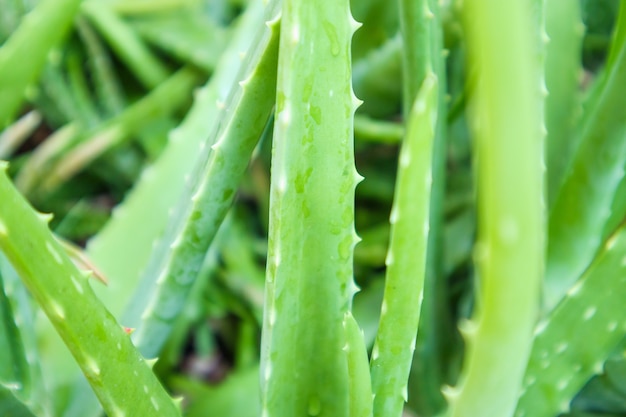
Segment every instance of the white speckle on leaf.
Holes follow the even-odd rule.
[[[421,98],[417,100],[414,105],[414,113],[417,114],[421,114],[425,112],[426,108],[426,101],[422,98]]]
[[[558,354],[562,353],[568,348],[569,344],[566,342],[561,342],[556,345],[554,350],[556,354]]]
[[[71,275],[71,280],[74,286],[79,293],[79,294],[83,295],[84,291],[83,287],[80,282],[76,277],[72,276]]]
[[[379,357],[379,351],[377,343],[376,345],[375,343],[372,352],[372,360],[374,361],[378,359]]]
[[[519,238],[519,228],[518,223],[514,217],[505,215],[500,219],[499,226],[499,234],[502,242],[509,244],[513,244],[517,242]]]
[[[276,322],[276,318],[277,314],[275,306],[271,306],[269,312],[269,322],[270,326],[274,326]]]
[[[603,372],[603,362],[599,361],[600,362],[596,362],[593,366],[593,371],[594,373],[599,375],[600,374]]]
[[[394,204],[391,211],[389,221],[392,225],[396,223],[398,219],[399,213],[398,215],[398,210],[397,205]]]
[[[592,318],[595,314],[597,310],[595,306],[590,306],[584,311],[583,318],[584,320],[588,320]]]
[[[428,7],[428,3],[426,1],[424,4],[424,15],[426,19],[433,19],[435,16],[431,9]]]
[[[582,280],[579,280],[568,290],[567,295],[571,297],[573,297],[577,295],[580,291],[584,283]]]
[[[88,372],[94,377],[96,377],[100,375],[100,368],[97,364],[97,363],[94,359],[90,357],[86,357],[85,360],[85,365],[87,369]]]
[[[286,176],[284,175],[280,175],[278,179],[278,192],[282,194],[283,194],[286,192],[287,188],[287,183]]]
[[[617,242],[617,237],[616,235],[612,235],[607,241],[605,246],[607,251],[608,251],[612,250]],[[609,212],[608,211],[606,217],[608,217]]]
[[[280,266],[281,262],[281,253],[280,248],[277,247],[274,252],[273,259],[274,265],[277,269]]]
[[[385,260],[385,264],[387,267],[391,266],[394,262],[394,258],[393,253],[390,249],[387,253]]]
[[[411,161],[411,153],[407,151],[403,152],[401,152],[400,159],[400,166],[404,168],[408,167],[410,165]]]
[[[269,381],[271,376],[272,370],[272,366],[271,361],[268,360],[265,366],[264,373],[264,375],[265,381]]]
[[[411,341],[409,347],[410,351],[414,351],[415,350],[416,342],[416,337],[414,337]]]
[[[279,117],[279,121],[282,126],[287,126],[290,124],[291,120],[291,111],[290,107],[288,103],[286,103],[284,109],[280,112]]]
[[[541,320],[537,325],[535,329],[534,335],[536,336],[542,333],[543,333],[546,328],[548,323],[547,320]]]
[[[612,321],[608,323],[607,328],[608,331],[611,332],[615,331],[617,329],[617,325],[618,325],[616,321]]]
[[[388,309],[386,300],[384,300],[382,301],[381,310],[381,316],[387,315],[386,314]]]
[[[151,396],[150,400],[155,410],[158,411],[160,407],[155,397],[153,396]]]
[[[46,243],[46,247],[48,251],[52,256],[57,264],[61,265],[62,263],[62,259],[60,255],[48,240]]]
[[[61,305],[56,302],[56,301],[51,300],[49,303],[52,313],[59,319],[65,319],[65,312]]]
[[[156,281],[157,286],[158,285],[162,285],[165,281],[167,277],[167,270],[164,269],[160,274]],[[173,249],[176,247],[172,246],[171,249]]]

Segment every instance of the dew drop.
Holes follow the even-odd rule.
[[[348,259],[352,253],[351,248],[352,250],[353,241],[352,236],[348,235],[343,238],[342,240],[338,246],[338,252],[340,259]]]
[[[338,38],[335,27],[329,22],[325,22],[323,25],[327,36],[330,42],[331,54],[336,57],[340,52],[340,48]]]

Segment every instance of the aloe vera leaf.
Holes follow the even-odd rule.
[[[609,413],[622,414],[626,413],[626,397],[622,392],[618,391],[606,374],[593,376],[574,397],[570,404],[571,413],[590,411],[597,415],[604,416]]]
[[[278,20],[273,20],[269,29],[258,35],[260,42],[250,60],[249,65],[245,65],[239,90],[235,91],[225,106],[225,113],[220,121],[222,128],[216,131],[217,138],[208,151],[205,163],[194,176],[197,180],[190,196],[184,196],[179,210],[162,243],[168,250],[164,258],[157,250],[147,268],[142,282],[136,292],[137,300],[132,302],[124,317],[132,323],[137,323],[137,330],[133,335],[133,339],[140,350],[147,356],[157,355],[166,339],[175,319],[183,307],[186,297],[204,259],[206,253],[236,194],[237,188],[245,172],[253,151],[264,130],[273,107],[278,49]],[[152,296],[147,299],[145,288],[152,285],[158,277]],[[276,7],[276,2],[267,7],[268,16],[273,18]],[[141,322],[136,321],[141,314]]]
[[[118,17],[108,5],[92,0],[81,2],[81,14],[86,17],[106,40],[117,55],[128,67],[146,88],[151,89],[157,86],[167,78],[170,72],[167,68],[150,50],[128,24]]]
[[[108,3],[112,10],[121,15],[136,16],[179,11],[181,8],[197,6],[198,4],[197,0],[135,0],[131,1],[121,0],[114,0]]]
[[[582,46],[582,37],[584,29],[581,19],[581,13],[579,1],[547,0],[544,3],[546,32],[549,38],[546,45],[545,68],[546,85],[548,93],[545,102],[545,120],[547,132],[546,143],[547,187],[547,200],[550,207],[562,181],[565,170],[577,144],[576,123],[582,110],[581,103],[581,96],[578,85],[582,70],[580,57]]]
[[[16,185],[24,195],[28,195],[34,189],[42,174],[41,168],[46,162],[67,149],[74,143],[82,130],[82,126],[78,123],[72,122],[58,129],[53,133],[37,148],[37,152],[33,153],[22,167],[19,172],[15,180]]]
[[[106,411],[110,416],[133,415],[151,415],[155,413],[164,416],[179,416],[181,411],[163,388],[147,364],[132,344],[127,334],[96,298],[84,275],[73,264],[48,229],[47,220],[37,215],[24,199],[12,185],[6,174],[2,173],[0,177],[0,193],[3,203],[0,207],[0,247],[21,277],[30,292],[52,322],[83,371]]]
[[[611,204],[620,182],[623,178],[626,164],[626,126],[623,122],[623,108],[625,101],[621,88],[626,82],[626,5],[621,5],[616,30],[607,65],[597,88],[586,103],[580,128],[581,141],[550,212],[545,287],[545,305],[548,309],[556,304],[563,294],[587,268],[601,244],[603,228],[609,217]]]
[[[368,399],[373,398],[371,378],[368,363],[368,359],[363,332],[354,318],[351,313],[347,313],[344,319],[344,326],[346,334],[346,342],[345,349],[347,353],[350,397],[349,412],[350,417],[369,417],[373,416],[373,403]]]
[[[358,239],[354,230],[354,190],[360,178],[355,169],[353,143],[353,117],[358,101],[352,92],[351,81],[350,42],[357,25],[351,18],[348,1],[322,1],[287,0],[283,3],[270,193],[270,217],[265,306],[262,341],[261,368],[263,416],[311,415],[345,417],[351,414],[348,361],[344,348],[346,337],[343,322],[356,289],[353,279],[353,249]],[[368,397],[359,401],[372,401]]]
[[[80,4],[80,0],[44,0],[23,18],[19,26],[10,37],[0,48],[0,130],[10,124],[18,112],[24,99],[27,88],[35,82],[45,65],[50,52],[63,38],[70,29],[72,22]]]
[[[354,63],[353,74],[353,82],[355,93],[363,99],[363,103],[358,112],[363,113],[376,117],[383,117],[396,114],[400,110],[402,98],[402,89],[397,80],[402,77],[402,63],[401,56],[402,38],[398,35],[389,39],[378,48],[371,51],[362,58]]]
[[[184,393],[189,400],[189,405],[186,411],[186,417],[207,417],[207,410],[210,410],[210,415],[224,417],[259,417],[261,411],[258,384],[258,365],[245,369],[237,370],[229,375],[224,381],[214,387],[194,380],[178,377],[172,379],[171,384],[175,389]]]
[[[194,69],[185,67],[174,74],[147,95],[127,108],[124,112],[89,130],[83,125],[73,125],[76,129],[70,129],[67,136],[60,133],[33,152],[30,159],[20,171],[16,180],[21,191],[35,200],[49,194],[105,152],[127,140],[150,120],[156,119],[174,111],[188,100],[194,87],[200,79],[200,75]]]
[[[147,120],[160,118],[174,111],[188,101],[192,94],[193,89],[199,82],[201,78],[197,71],[190,67],[185,67],[175,73],[144,97],[129,107],[122,113],[92,130],[83,133],[83,138],[87,138],[61,155],[53,155],[50,161],[43,161],[48,167],[44,170],[39,166],[41,181],[37,191],[44,194],[48,194],[52,192],[65,182],[70,179],[106,152],[132,138],[133,134],[146,124]]]
[[[0,16],[0,44],[4,43],[18,25],[23,15],[27,12],[28,8],[24,1],[18,0],[2,0],[0,3],[0,8],[3,12]]]
[[[253,317],[257,323],[262,324],[265,271],[259,265],[254,257],[250,233],[242,219],[242,215],[236,215],[229,225],[230,232],[223,238],[224,242],[221,246],[221,257],[228,272],[223,285],[238,299],[249,305]]]
[[[539,326],[526,372],[522,394],[517,408],[516,417],[529,416],[538,417],[555,415],[560,412],[568,411],[570,400],[594,374],[602,371],[602,365],[623,338],[626,331],[626,313],[623,308],[623,300],[626,293],[626,280],[623,273],[626,249],[626,230],[623,226],[607,241],[602,250],[580,280],[569,290],[561,302]]]
[[[67,75],[68,83],[73,99],[80,114],[79,120],[84,120],[86,125],[90,127],[96,125],[102,120],[98,110],[87,80],[87,76],[83,67],[83,62],[85,58],[83,53],[76,48],[68,48],[66,52],[66,64],[64,69]]]
[[[0,415],[11,417],[37,417],[27,405],[25,404],[16,396],[14,387],[0,383]]]
[[[109,52],[106,49],[102,41],[93,28],[84,17],[79,16],[75,22],[78,35],[84,44],[88,59],[88,64],[97,99],[105,115],[111,117],[122,112],[125,106],[125,99],[119,79],[114,69]]]
[[[400,3],[400,25],[403,42],[403,110],[406,121],[418,91],[419,86],[423,84],[426,76],[432,72],[437,79],[437,105],[432,147],[431,188],[429,196],[429,232],[427,237],[425,278],[423,284],[423,292],[427,294],[422,303],[417,337],[410,380],[421,381],[409,387],[412,396],[419,398],[421,402],[416,410],[420,413],[433,413],[443,408],[445,402],[440,388],[444,383],[445,362],[443,358],[451,346],[450,335],[454,335],[455,325],[448,312],[441,307],[448,298],[446,282],[443,278],[443,207],[446,178],[447,145],[446,66],[444,59],[445,52],[443,48],[442,21],[439,2],[433,1],[423,1],[418,2],[404,1]]]
[[[19,330],[15,321],[9,300],[5,291],[1,274],[0,277],[0,378],[0,382],[7,384],[12,384],[16,386],[16,391],[24,391],[24,396],[28,397],[30,386],[28,367],[25,351],[21,339]]]
[[[147,41],[156,47],[172,55],[182,62],[195,65],[208,73],[212,73],[227,42],[227,32],[216,24],[197,7],[164,14],[155,15],[133,20],[131,25],[135,31]]]
[[[381,46],[398,31],[399,24],[398,1],[374,0],[352,0],[351,5],[353,17],[362,24],[361,29],[355,33],[352,43],[352,57],[355,63],[373,49]]]
[[[18,329],[20,341],[23,352],[25,378],[21,381],[17,381],[19,385],[18,396],[28,407],[41,417],[51,416],[51,407],[50,396],[43,377],[42,370],[40,366],[41,358],[36,331],[35,309],[33,308],[32,301],[24,286],[4,255],[0,251],[0,273],[5,294],[12,310],[13,319]]]
[[[41,114],[37,110],[32,110],[13,123],[0,133],[0,157],[5,159],[12,154],[24,143],[40,124],[42,120]]]
[[[364,141],[378,143],[399,143],[404,135],[404,129],[399,123],[385,121],[374,119],[364,115],[355,115],[355,139],[358,141]]]
[[[201,144],[210,135],[219,115],[217,103],[225,102],[232,85],[237,83],[236,77],[242,64],[240,54],[248,51],[259,28],[264,24],[261,1],[253,1],[238,23],[230,43],[222,57],[215,73],[207,85],[199,89],[195,95],[194,103],[182,124],[171,132],[167,146],[155,164],[145,169],[138,182],[122,204],[115,209],[111,219],[98,234],[88,242],[87,252],[90,258],[111,281],[107,289],[96,289],[98,296],[114,314],[121,314],[128,302],[159,238],[164,232],[169,214],[182,196],[185,188],[185,179],[191,172]],[[132,236],[127,235],[132,227]]]
[[[474,315],[462,328],[466,341],[466,351],[462,372],[457,387],[447,390],[450,416],[504,417],[513,415],[531,346],[532,335],[538,311],[540,283],[543,267],[543,179],[542,166],[543,144],[541,138],[542,115],[537,110],[539,75],[533,56],[533,32],[528,6],[523,2],[501,2],[497,0],[473,0],[464,4],[469,56],[478,76],[475,94],[474,121],[476,128],[476,141],[478,189],[478,239],[475,255],[479,284]]]
[[[44,116],[45,120],[53,126],[61,126],[70,122],[83,123],[87,121],[82,119],[83,115],[78,107],[65,73],[65,68],[63,67],[65,50],[54,49],[50,54],[49,62],[40,74],[38,86],[31,89],[27,90],[27,95],[28,101],[41,111]]]
[[[414,351],[423,296],[427,245],[429,234],[429,217],[432,176],[432,160],[438,105],[438,81],[433,72],[426,77],[412,107],[407,128],[407,134],[400,153],[396,191],[390,220],[391,226],[390,244],[386,261],[387,268],[385,289],[378,332],[371,360],[372,387],[374,395],[374,416],[400,416],[407,397],[408,378]]]

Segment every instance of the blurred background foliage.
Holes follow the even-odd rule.
[[[193,100],[193,91],[210,79],[220,55],[231,37],[233,25],[246,6],[246,0],[85,0],[64,41],[50,53],[36,83],[30,85],[18,118],[0,132],[0,159],[10,160],[10,173],[20,189],[39,211],[55,213],[52,228],[57,234],[82,246],[98,233],[144,169],[158,158],[168,139],[168,133],[181,123]],[[185,395],[185,416],[260,416],[258,393],[258,360],[263,301],[269,197],[270,124],[259,146],[227,222],[229,233],[220,234],[173,334],[154,368],[172,392]],[[354,310],[370,350],[374,340],[380,306],[399,141],[402,137],[401,52],[396,3],[382,0],[354,0],[352,6],[355,19],[364,24],[353,39],[353,80],[355,93],[364,103],[358,110],[355,123],[356,166],[365,179],[357,188],[356,227],[362,239],[355,252],[355,278],[361,289],[354,301]],[[409,388],[407,415],[432,416],[445,406],[441,393],[423,382],[428,372],[438,375],[433,383],[452,384],[458,374],[463,347],[455,322],[470,314],[472,294],[472,250],[476,228],[470,139],[464,110],[470,92],[465,87],[465,48],[457,1],[441,1],[446,50],[449,100],[443,259],[438,284],[444,289],[434,329],[439,353],[432,358],[428,349],[418,343]],[[626,416],[626,368],[623,361],[607,361],[603,374],[594,377],[572,402],[571,417]],[[580,90],[586,90],[605,61],[619,0],[580,0],[586,29],[581,55],[584,71],[580,78]],[[0,0],[0,45],[12,34],[23,16],[37,4],[37,0]],[[49,376],[57,391],[55,408],[62,416],[70,406],[69,389],[58,376]],[[625,345],[615,353],[623,356]]]

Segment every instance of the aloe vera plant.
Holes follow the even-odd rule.
[[[89,275],[78,270],[49,232],[47,224],[51,217],[37,215],[2,173],[0,192],[5,202],[0,218],[0,242],[3,252],[19,273],[28,289],[37,300],[67,345],[97,394],[106,411],[111,415],[125,415],[135,412],[151,414],[156,412],[166,416],[180,415],[178,407],[164,390],[145,361],[131,343],[128,336],[115,320],[96,299],[87,281]],[[123,387],[112,388],[121,373],[136,383]],[[35,261],[31,262],[25,257],[26,253]],[[143,399],[139,402],[134,401],[138,395]],[[6,163],[2,168],[6,171]]]
[[[623,272],[626,256],[624,170],[623,64],[626,7],[623,2],[543,0],[386,1],[222,0],[139,0],[99,2],[0,0],[0,118],[0,154],[10,163],[0,162],[0,416],[125,416],[398,417],[596,417],[626,413],[626,317],[620,303],[626,289]],[[39,31],[32,31],[33,19],[43,22]]]

